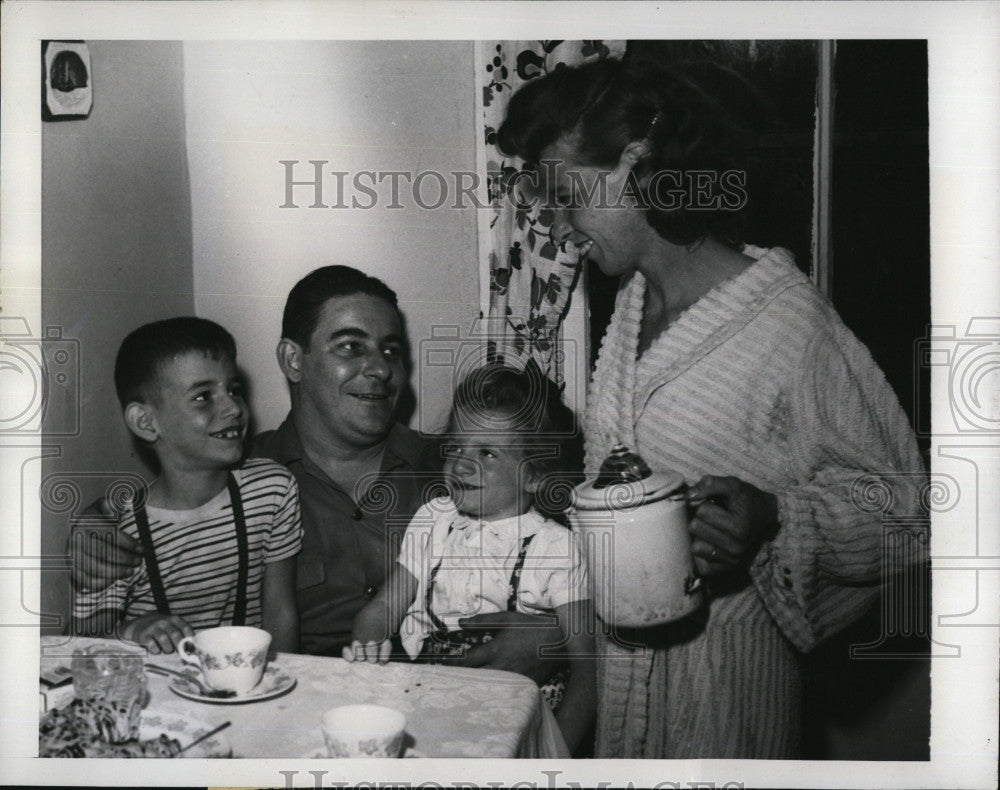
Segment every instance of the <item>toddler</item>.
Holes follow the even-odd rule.
[[[533,366],[523,372],[492,364],[473,372],[456,390],[449,425],[449,440],[444,447],[444,476],[452,496],[432,500],[417,512],[405,533],[399,558],[385,585],[355,619],[351,645],[343,650],[345,659],[385,662],[390,654],[390,636],[398,631],[404,649],[413,660],[430,660],[470,641],[458,628],[458,618],[505,610],[557,616],[570,659],[570,675],[555,715],[568,745],[574,752],[590,730],[595,708],[595,680],[593,636],[583,626],[591,622],[587,575],[577,534],[538,512],[552,496],[545,493],[575,461],[566,449],[574,445],[575,421],[572,412],[562,404],[557,389]]]
[[[236,348],[232,336],[221,326],[205,319],[181,317],[144,325],[124,339],[115,362],[115,385],[126,425],[158,467],[159,477],[128,506],[120,517],[119,529],[140,542],[144,560],[131,575],[99,591],[75,593],[72,629],[77,634],[118,636],[142,644],[152,653],[172,652],[181,639],[199,629],[229,624],[262,627],[270,632],[275,650],[298,650],[298,619],[295,601],[295,561],[302,544],[297,484],[285,468],[268,460],[241,461],[249,414],[236,368]]]

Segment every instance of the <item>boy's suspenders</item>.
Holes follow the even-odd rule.
[[[247,530],[239,488],[234,476],[230,471],[227,477],[227,481],[235,522],[238,552],[238,564],[237,595],[234,605],[234,610],[232,624],[237,627],[245,624],[249,567],[249,558]]]
[[[236,574],[236,602],[233,606],[233,625],[243,625],[247,618],[247,585],[250,574],[250,550],[247,544],[247,523],[243,515],[243,501],[240,497],[240,488],[231,471],[226,478],[226,484],[229,488],[229,500],[233,506],[233,519],[236,523],[236,548],[239,553],[239,567]]]
[[[137,502],[133,507],[134,515],[147,572],[150,582],[151,590],[158,614],[169,616],[170,612],[155,553],[144,499]]]
[[[529,545],[534,537],[533,533],[522,540],[519,553],[510,577],[507,611],[512,612],[516,611],[516,607],[520,583],[520,578]],[[447,630],[447,626],[434,612],[431,605],[435,579],[443,561],[443,556],[431,571],[426,589],[425,604],[425,609],[435,627],[440,630]],[[453,527],[449,526],[448,536],[451,532]]]
[[[249,557],[247,529],[238,485],[233,474],[227,475],[227,487],[229,491],[236,531],[238,554],[237,592],[232,621],[232,625],[244,625],[246,616]],[[153,597],[158,614],[169,615],[170,611],[156,556],[149,523],[144,501],[140,501],[134,508],[134,514]]]

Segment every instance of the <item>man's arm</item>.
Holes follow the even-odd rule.
[[[565,659],[558,656],[565,653],[565,642],[557,617],[550,615],[532,615],[513,612],[488,613],[461,619],[458,625],[464,630],[488,630],[494,632],[494,638],[488,642],[470,649],[464,657],[446,661],[461,666],[480,667],[517,672],[527,676],[539,683],[545,682],[562,664]]]
[[[70,573],[74,589],[83,591],[104,589],[118,579],[126,578],[142,561],[141,546],[136,540],[118,531],[118,516],[106,498],[94,502],[79,517],[72,519],[66,549],[70,564]]]
[[[591,734],[596,712],[596,669],[595,642],[589,626],[593,621],[593,614],[590,600],[586,599],[567,604],[556,609],[569,658],[570,672],[556,718],[571,753],[576,754]]]
[[[264,572],[262,602],[263,626],[272,636],[272,647],[277,651],[294,653],[299,651],[299,620],[295,596],[296,578],[296,559],[295,556],[266,564]]]

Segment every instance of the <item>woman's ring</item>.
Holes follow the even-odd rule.
[[[718,559],[719,553],[719,551],[717,547],[713,547],[713,548],[710,554],[710,558],[714,561]]]

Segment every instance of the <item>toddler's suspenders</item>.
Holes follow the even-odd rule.
[[[227,475],[227,485],[232,507],[237,539],[238,561],[237,591],[232,620],[232,625],[244,625],[246,617],[248,577],[249,573],[249,555],[247,531],[244,513],[238,485],[233,474]],[[169,615],[170,610],[158,564],[144,501],[140,501],[134,508],[134,514],[153,597],[158,614]]]
[[[520,550],[512,572],[508,588],[507,612],[516,612],[516,607],[521,575],[528,548],[535,534],[526,537],[522,540]],[[429,575],[425,598],[425,609],[435,627],[440,630],[447,630],[447,626],[434,612],[431,605],[434,585],[437,574],[443,561],[441,557]],[[453,527],[449,526],[448,534],[450,534]]]

